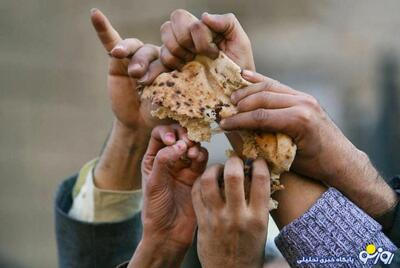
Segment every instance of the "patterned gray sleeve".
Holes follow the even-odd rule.
[[[377,258],[377,263],[381,262],[381,256],[383,252],[391,252],[395,251],[396,247],[383,233],[379,224],[334,188],[329,188],[307,212],[297,219],[282,229],[281,232],[275,240],[277,246],[285,258],[292,267],[371,267]],[[374,244],[368,249],[371,254],[365,255],[369,258],[362,257],[366,264],[364,264],[360,258],[360,252],[365,251],[368,244]],[[376,250],[372,253],[375,245]],[[372,256],[376,253],[376,258]]]

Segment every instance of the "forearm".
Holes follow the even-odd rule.
[[[97,187],[101,189],[114,190],[133,190],[141,188],[141,177],[140,166],[141,160],[144,154],[149,137],[149,131],[142,129],[135,129],[137,130],[128,129],[118,122],[118,120],[115,120],[109,138],[97,164],[94,171],[94,180]]]
[[[327,189],[321,182],[304,177],[291,172],[288,172],[281,175],[280,182],[284,185],[285,189],[275,192],[272,197],[279,202],[278,209],[270,212],[279,229],[281,229],[305,213],[309,208],[313,206],[316,202]]]
[[[129,263],[128,268],[141,267],[155,268],[159,268],[179,267],[184,257],[185,251],[181,252],[169,252],[165,245],[157,245],[157,243],[150,242],[146,242],[142,240],[135,251],[134,255]]]
[[[372,217],[376,218],[390,210],[396,203],[397,199],[396,194],[384,180],[375,168],[368,157],[365,153],[355,148],[351,153],[350,156],[342,159],[341,167],[335,176],[331,176],[331,178],[326,178],[329,185],[339,190],[353,202]],[[342,160],[347,159],[347,161]]]

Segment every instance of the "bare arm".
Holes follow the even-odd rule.
[[[295,172],[322,182],[337,189],[372,217],[377,218],[391,209],[397,201],[396,194],[383,179],[374,167],[365,153],[355,147],[344,135],[329,117],[314,97],[293,89],[274,80],[254,72],[248,71],[243,71],[243,77],[255,84],[232,93],[231,99],[237,106],[240,113],[221,121],[221,126],[227,130],[250,129],[284,133],[292,137],[298,148],[292,169]]]
[[[279,202],[278,209],[271,212],[271,214],[279,229],[281,229],[305,213],[308,209],[312,207],[315,203],[328,188],[320,182],[290,172],[282,174],[281,179],[281,183],[285,186],[284,190],[275,192],[272,197]]]
[[[128,129],[117,121],[115,121],[109,138],[101,155],[98,163],[95,168],[94,175],[95,184],[98,188],[112,190],[135,190],[141,188],[141,184],[140,163],[146,148],[149,137],[149,133],[140,129],[136,130]]]

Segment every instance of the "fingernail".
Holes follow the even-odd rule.
[[[175,142],[175,135],[172,133],[166,133],[165,138],[168,142]]]
[[[241,75],[242,73],[242,77],[246,78],[244,79],[248,78],[246,79],[253,77],[253,73],[252,71],[243,69]]]
[[[180,140],[173,146],[179,151],[185,151],[186,149],[186,143],[184,141]]]
[[[91,14],[95,14],[93,13],[97,12],[98,9],[96,8],[92,8],[90,11]]]

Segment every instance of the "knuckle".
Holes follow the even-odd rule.
[[[176,39],[178,43],[179,44],[183,46],[192,46],[192,40],[190,35],[178,35],[177,34]]]
[[[226,227],[229,232],[234,232],[243,231],[247,228],[245,228],[245,224],[243,220],[242,221],[243,216],[239,216],[240,215],[236,216],[231,216],[226,222]]]
[[[161,52],[160,59],[163,64],[169,68],[174,69],[175,67],[179,67],[181,65],[180,60],[173,55],[171,53],[166,47],[161,48]]]
[[[163,48],[161,51],[160,59],[163,64],[169,67],[173,66],[174,60],[175,59],[167,50]]]
[[[128,71],[127,71],[129,76],[133,77],[137,77],[135,76],[139,75],[137,70],[135,69],[130,68],[132,67],[128,67]]]
[[[142,47],[145,48],[148,50],[148,54],[151,55],[153,54],[158,57],[160,53],[160,47],[152,44],[146,44]]]
[[[143,46],[151,50],[158,51],[159,51],[160,47],[153,44],[147,43]]]
[[[243,92],[241,91],[243,90],[238,89],[240,90],[235,91],[231,94],[231,98],[235,100],[239,100],[242,99]]]
[[[114,47],[119,46],[124,46],[127,41],[125,40],[127,39],[122,39],[124,40],[121,40],[116,43],[115,43]]]
[[[268,118],[268,114],[266,110],[261,108],[256,110],[251,113],[251,116],[254,122],[259,125],[263,124]]]
[[[275,80],[269,79],[271,80],[267,80],[262,82],[262,86],[264,91],[268,91],[272,89],[271,88],[275,85],[276,85],[277,81]]]
[[[213,176],[207,175],[203,175],[200,180],[200,181],[201,188],[206,188],[210,186],[212,182],[215,178],[211,177]]]
[[[215,232],[219,233],[219,232],[223,231],[224,227],[224,223],[226,223],[227,219],[228,218],[220,213],[218,214],[214,214],[213,216],[209,216],[209,218],[207,219],[209,226],[210,228],[211,226],[211,231],[215,233]]]
[[[146,57],[157,56],[157,58],[160,53],[160,48],[157,46],[150,44],[146,44],[142,46],[141,49],[143,49],[143,54],[147,55],[146,56]]]
[[[252,217],[249,221],[249,225],[252,227],[250,228],[258,231],[262,231],[266,230],[268,225],[267,216],[265,217]]]
[[[255,100],[256,100],[260,99],[258,100],[262,101],[266,108],[267,107],[269,106],[270,93],[266,91],[263,91],[259,93]]]
[[[230,218],[225,221],[227,230],[230,231],[236,231],[238,229],[238,225],[239,225],[237,221]]]
[[[267,176],[267,174],[266,173],[256,169],[253,169],[252,173],[252,177],[253,179],[262,180],[266,180]]]
[[[179,55],[180,51],[181,52],[179,47],[173,44],[171,43],[173,42],[168,42],[165,44],[169,51],[174,55]]]
[[[192,37],[190,33],[190,30],[192,26],[189,26],[187,27],[188,31],[187,33],[176,33],[175,37],[178,44],[184,47],[192,47],[193,45]]]
[[[232,184],[240,184],[242,182],[242,178],[243,174],[241,172],[237,171],[230,171],[226,173],[224,177],[226,182]]]
[[[319,103],[316,98],[310,95],[308,95],[303,98],[303,102],[306,106],[311,108],[314,109],[318,109],[320,107]]]
[[[304,108],[302,108],[297,114],[299,120],[301,125],[308,125],[312,121],[313,113],[310,109]]]
[[[128,71],[136,64],[138,64],[142,67],[147,67],[149,63],[149,59],[146,55],[142,55],[136,54],[132,59],[130,63],[129,62]]]
[[[237,19],[234,13],[228,13],[227,12],[226,17],[230,22],[233,22],[237,20]]]
[[[157,134],[161,132],[162,128],[162,126],[157,126],[154,128],[153,129],[151,133],[152,138],[153,137],[157,136]]]
[[[264,99],[266,99],[270,96],[270,92],[266,91],[261,91],[260,93],[259,91],[259,96]]]
[[[143,45],[143,44],[139,39],[135,38],[126,38],[119,42],[119,44],[123,44],[127,45],[128,44],[139,45]]]
[[[137,46],[143,46],[143,42],[140,40],[136,38],[134,38],[131,40],[135,43],[136,43]]]

